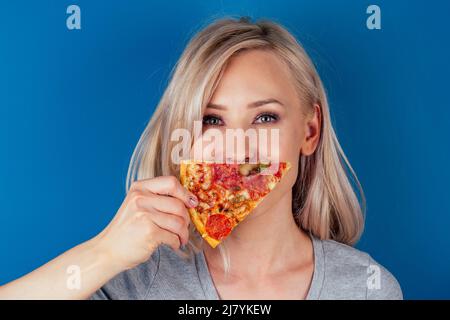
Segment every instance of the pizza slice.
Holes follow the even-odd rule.
[[[180,166],[180,179],[183,186],[196,195],[200,204],[194,208],[189,208],[190,217],[196,228],[205,240],[214,248],[225,238],[229,235],[234,228],[247,217],[250,212],[257,207],[260,203],[277,184],[290,168],[290,164],[286,162],[267,164],[252,164],[248,163],[238,164],[232,164],[184,160]]]

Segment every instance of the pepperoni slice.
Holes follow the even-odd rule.
[[[260,197],[263,196],[268,193],[267,180],[267,176],[261,175],[253,175],[255,176],[244,177],[242,182],[243,188],[247,190],[249,193],[252,200],[256,200]]]
[[[213,182],[222,186],[227,189],[237,188],[241,179],[241,175],[239,173],[238,168],[239,168],[238,164],[212,164],[213,174]]]
[[[214,214],[209,217],[206,223],[206,231],[208,235],[215,239],[220,240],[227,236],[231,231],[232,229],[232,224],[230,220],[226,215],[220,214]]]

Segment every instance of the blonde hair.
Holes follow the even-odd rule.
[[[365,198],[360,184],[338,141],[332,126],[326,93],[321,80],[312,62],[305,51],[292,34],[279,24],[266,20],[261,20],[254,23],[247,18],[238,19],[230,17],[217,20],[210,24],[194,36],[185,49],[170,75],[170,81],[151,119],[140,138],[132,156],[127,177],[127,192],[133,181],[163,175],[178,175],[179,166],[171,162],[171,152],[175,142],[171,141],[171,132],[177,128],[186,128],[192,132],[195,119],[201,121],[204,109],[211,98],[229,59],[242,50],[257,49],[272,50],[288,65],[295,79],[303,104],[312,110],[315,103],[320,107],[322,116],[321,134],[317,148],[311,156],[301,156],[299,164],[299,173],[292,191],[292,211],[299,226],[320,239],[332,239],[352,246],[359,238],[363,230]],[[360,202],[350,179],[352,180],[361,198]]]

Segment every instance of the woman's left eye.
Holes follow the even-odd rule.
[[[257,117],[254,123],[268,123],[275,122],[279,119],[277,115],[276,114],[266,113],[265,113],[258,116]]]

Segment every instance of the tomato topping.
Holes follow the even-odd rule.
[[[227,236],[231,231],[232,229],[232,225],[231,221],[226,215],[220,214],[215,214],[208,217],[205,228],[208,235],[215,239],[220,240]]]
[[[281,177],[282,171],[286,169],[286,163],[282,162],[284,163],[279,163],[278,171],[274,174],[274,176],[280,179]]]

